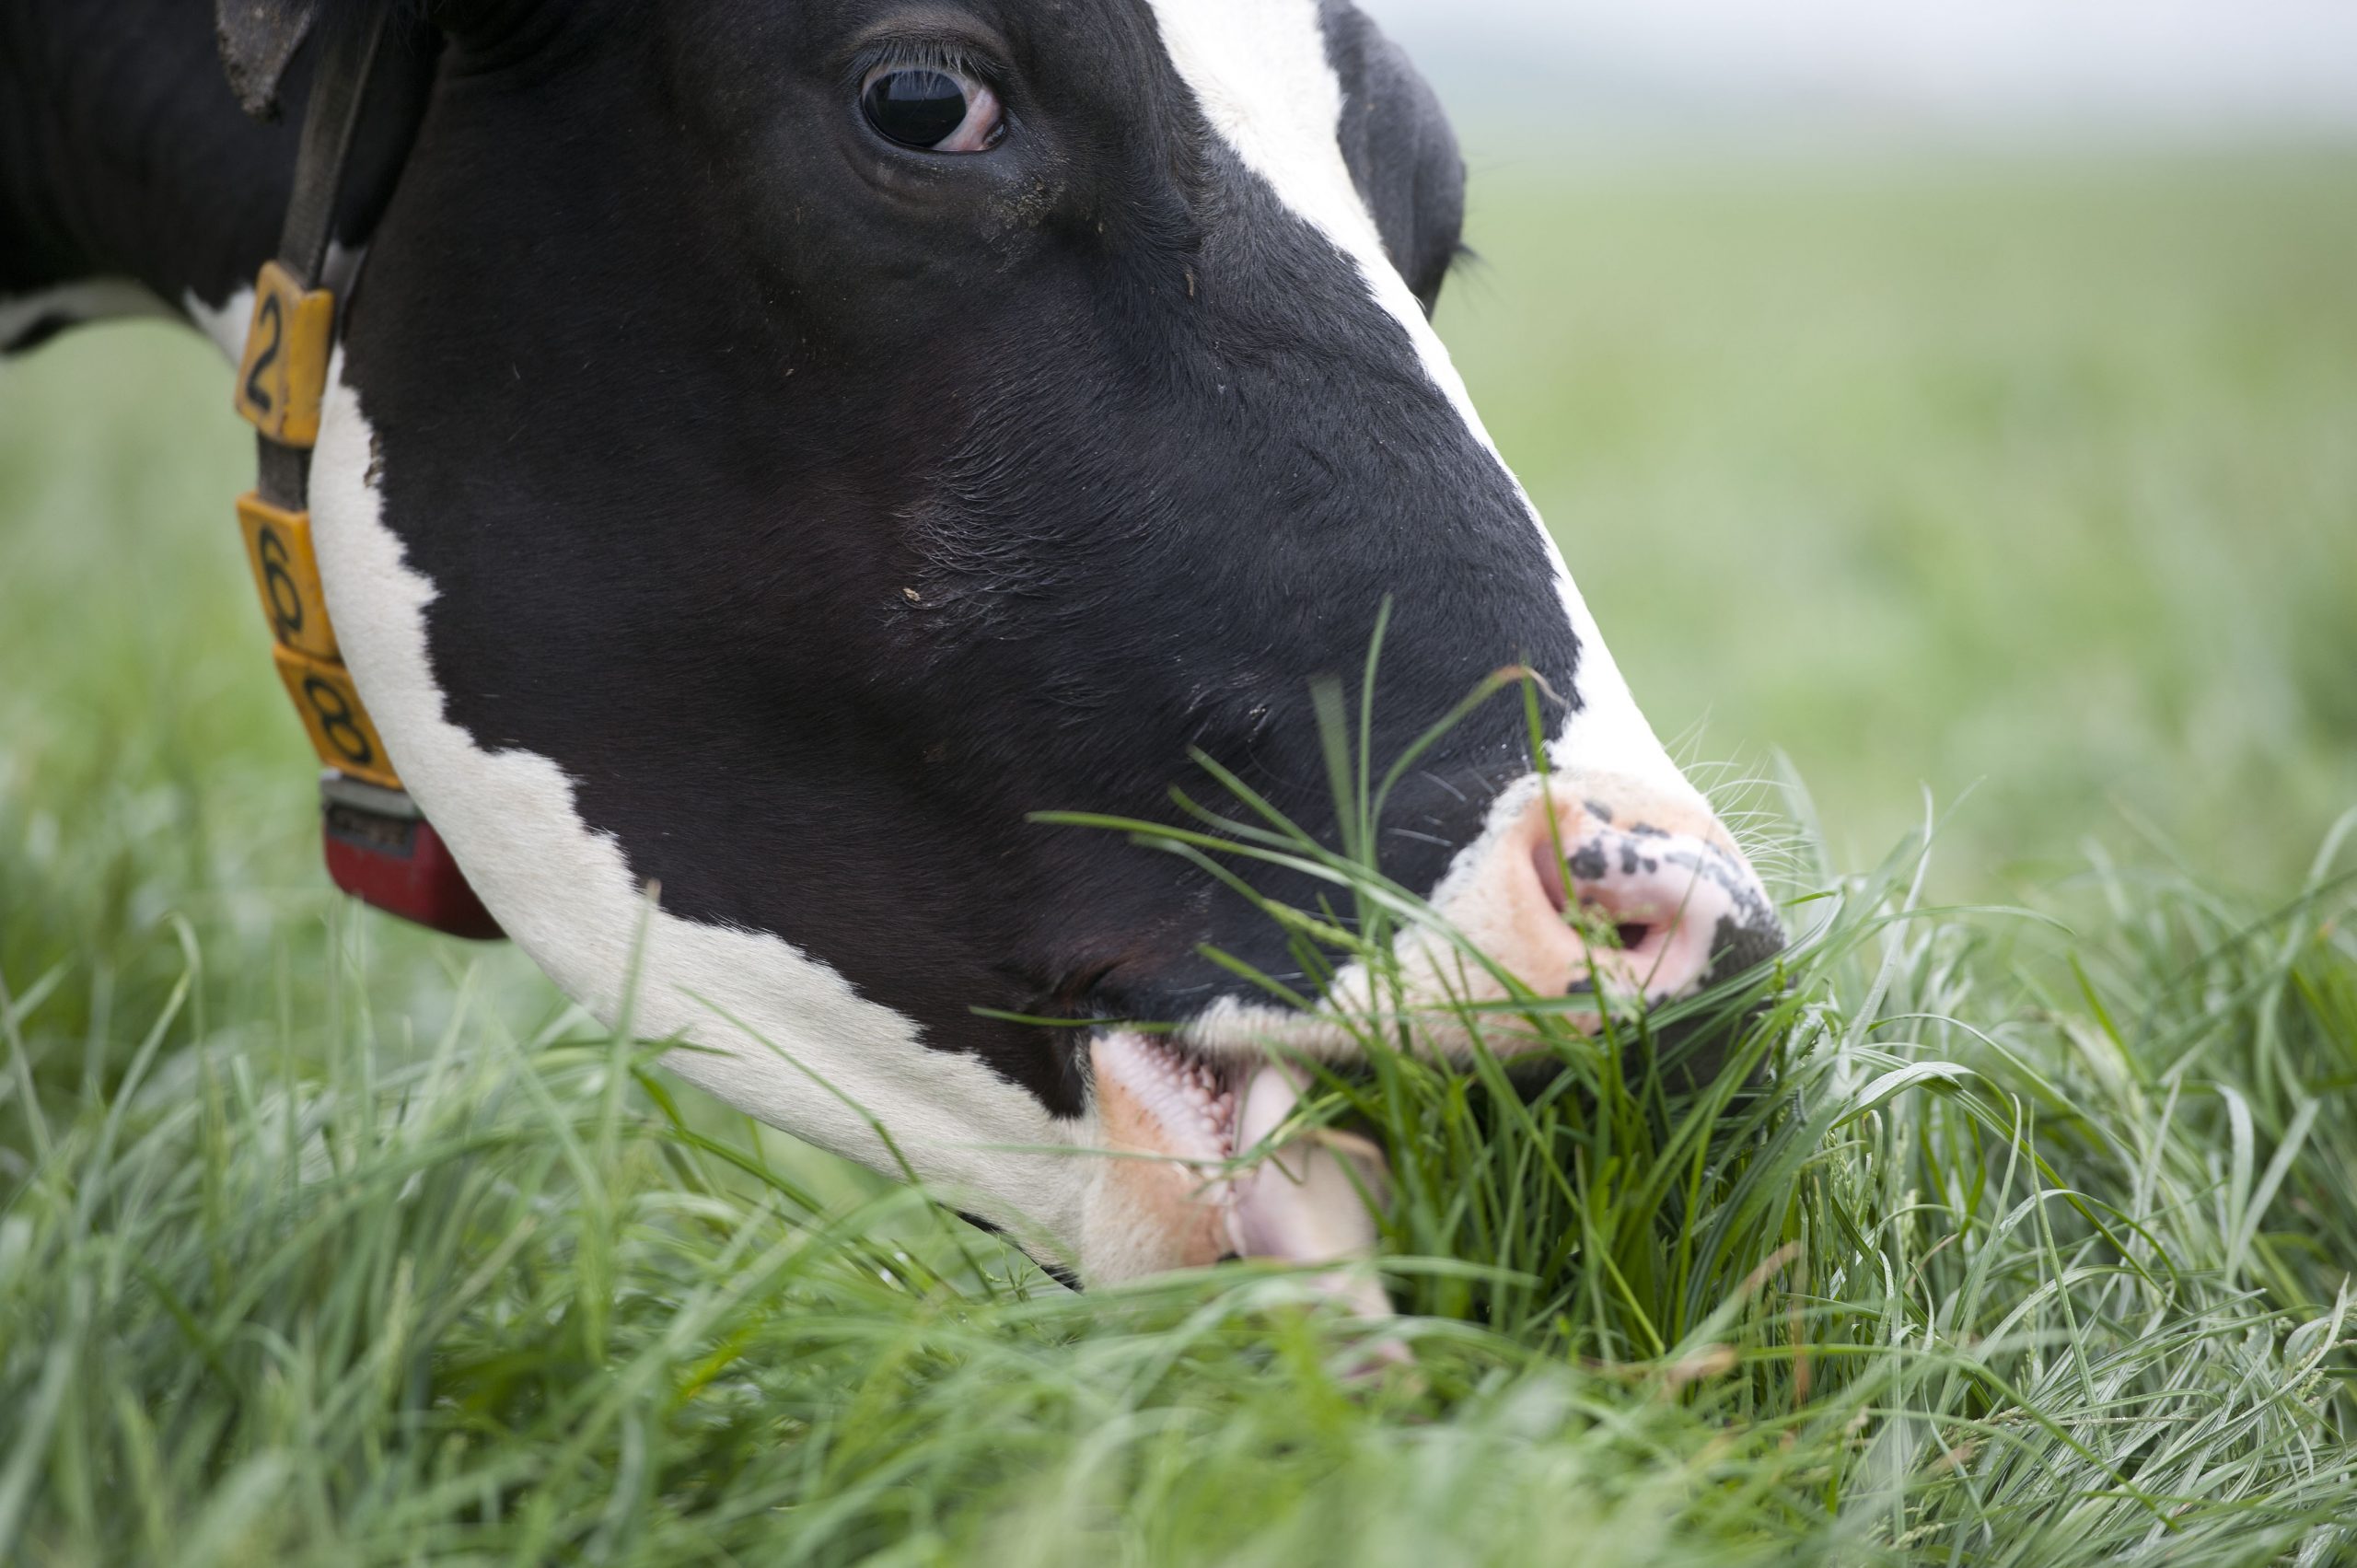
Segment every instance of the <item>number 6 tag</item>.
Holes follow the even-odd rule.
[[[250,493],[238,500],[237,508],[256,587],[277,644],[326,662],[339,659],[340,650],[327,610],[314,552],[308,513],[285,511]]]

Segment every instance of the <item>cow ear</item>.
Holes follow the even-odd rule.
[[[216,0],[216,43],[229,84],[247,115],[264,122],[276,121],[280,113],[279,91],[289,64],[313,26],[318,0]]]

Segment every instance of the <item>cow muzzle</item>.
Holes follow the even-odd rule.
[[[1321,1016],[1224,1005],[1171,1036],[1120,1029],[1096,1037],[1091,1052],[1103,1156],[1087,1202],[1084,1272],[1098,1283],[1245,1256],[1332,1267],[1315,1283],[1358,1313],[1387,1310],[1379,1286],[1346,1264],[1373,1255],[1388,1180],[1381,1149],[1357,1132],[1291,1124],[1305,1085],[1304,1058],[1347,1066],[1360,1048],[1346,1017],[1392,1019],[1403,997],[1419,1040],[1438,1055],[1461,1058],[1472,1050],[1470,1018],[1480,1018],[1483,1044],[1504,1057],[1534,1041],[1512,1005],[1570,995],[1594,995],[1596,1007],[1565,1016],[1590,1033],[1612,1018],[1678,1001],[1771,958],[1785,940],[1770,898],[1746,856],[1700,797],[1657,791],[1620,777],[1593,776],[1526,783],[1503,797],[1480,840],[1463,853],[1431,899],[1432,920],[1404,931],[1393,944],[1396,972],[1377,980],[1357,965],[1336,980]]]
[[[1401,956],[1414,989],[1504,1001],[1509,989],[1492,976],[1474,979],[1464,955],[1474,948],[1538,997],[1593,993],[1600,1005],[1584,1022],[1592,1031],[1615,1009],[1678,1001],[1773,955],[1785,940],[1771,900],[1747,858],[1700,796],[1672,795],[1616,775],[1589,775],[1551,783],[1506,811],[1434,895],[1434,925],[1402,938]]]

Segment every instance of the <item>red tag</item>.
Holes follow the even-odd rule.
[[[330,793],[323,802],[323,839],[327,868],[335,885],[364,902],[433,930],[469,939],[493,940],[505,935],[477,897],[437,832],[424,819],[376,810]]]

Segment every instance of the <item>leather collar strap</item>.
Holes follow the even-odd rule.
[[[258,486],[237,503],[250,566],[275,643],[273,657],[324,768],[321,784],[325,856],[331,877],[341,888],[371,904],[441,932],[482,939],[501,935],[440,839],[407,795],[343,659],[322,590],[308,507],[309,470],[339,320],[337,297],[323,285],[338,196],[377,64],[389,45],[396,6],[373,6],[348,25],[314,29],[319,57],[302,128],[291,195],[277,255],[257,278],[252,320],[236,383],[235,407],[258,431]]]

